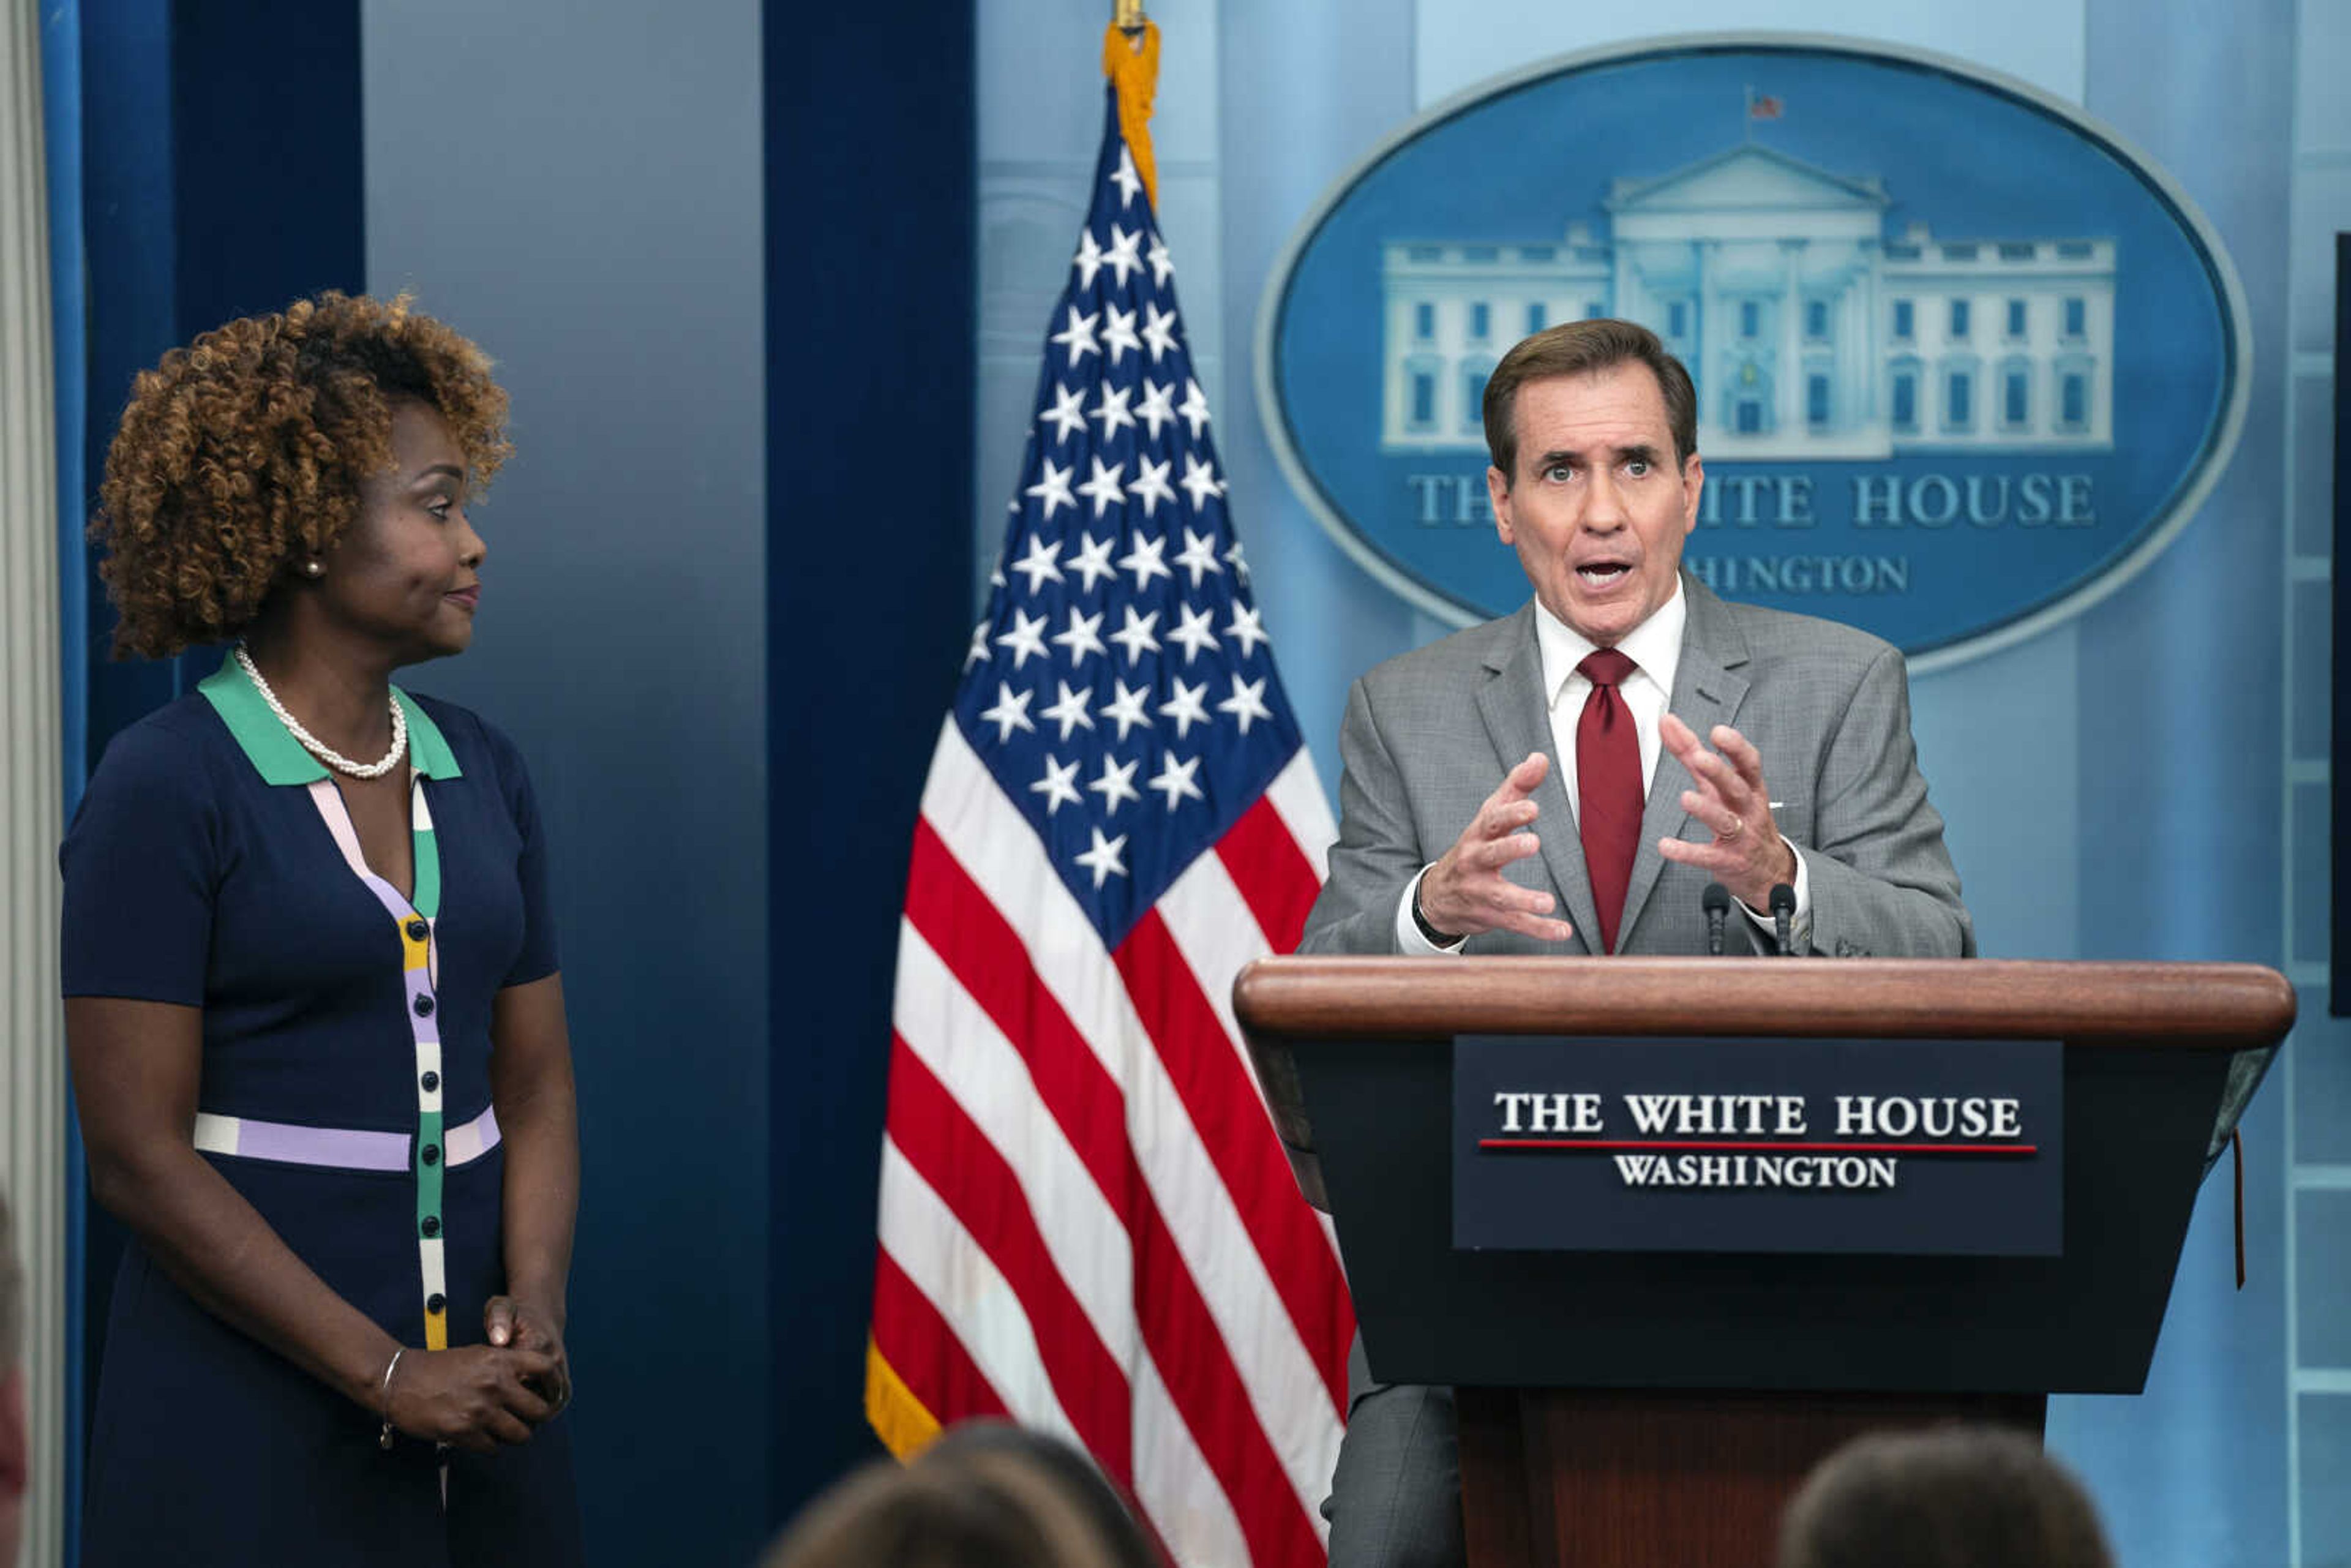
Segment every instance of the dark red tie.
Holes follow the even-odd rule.
[[[1620,923],[1639,835],[1644,805],[1639,745],[1633,716],[1618,688],[1637,667],[1627,656],[1614,648],[1595,650],[1576,666],[1593,685],[1576,727],[1576,752],[1580,834],[1598,915],[1602,950],[1616,951]]]

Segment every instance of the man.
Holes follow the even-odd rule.
[[[1864,632],[1815,619],[1726,603],[1678,569],[1705,483],[1690,377],[1649,330],[1632,322],[1586,319],[1521,340],[1494,370],[1484,394],[1489,496],[1500,540],[1515,551],[1534,591],[1527,607],[1381,665],[1354,684],[1343,725],[1342,833],[1300,949],[1303,953],[1706,953],[1705,887],[1719,881],[1738,903],[1725,930],[1725,952],[1772,951],[1774,888],[1793,891],[1792,952],[1958,956],[1974,953],[1972,930],[1910,737],[1906,670],[1898,650]],[[1371,1384],[1357,1346],[1350,1423],[1330,1501],[1332,1565],[1458,1563],[1462,1555],[1450,1390]]]

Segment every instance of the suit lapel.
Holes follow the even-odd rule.
[[[1551,758],[1551,767],[1532,796],[1540,812],[1534,829],[1541,841],[1541,852],[1564,915],[1587,949],[1597,950],[1584,936],[1599,930],[1597,913],[1583,858],[1577,825],[1563,788],[1534,627],[1532,601],[1515,616],[1507,633],[1486,661],[1492,675],[1478,691],[1478,706],[1505,772],[1536,750]]]
[[[1683,644],[1667,707],[1704,740],[1715,725],[1732,722],[1750,685],[1741,669],[1750,657],[1745,642],[1720,600],[1686,572],[1680,583],[1688,601]],[[1655,846],[1659,839],[1681,837],[1690,819],[1678,800],[1693,780],[1678,759],[1660,745],[1656,772],[1646,802],[1641,834],[1619,929],[1628,939],[1666,863]]]

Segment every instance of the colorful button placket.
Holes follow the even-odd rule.
[[[418,1124],[413,1148],[421,1281],[427,1350],[447,1348],[444,1245],[442,1225],[444,1114],[441,1045],[436,1019],[437,951],[434,933],[441,893],[438,853],[422,773],[410,779],[415,898],[409,900],[369,868],[342,798],[331,778],[309,783],[308,791],[350,870],[375,895],[395,924],[402,947],[407,1016],[415,1054],[414,1080],[418,1086]]]

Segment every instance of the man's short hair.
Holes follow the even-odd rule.
[[[1649,329],[1633,321],[1612,319],[1591,319],[1562,323],[1521,340],[1506,353],[1487,380],[1482,401],[1483,424],[1492,463],[1503,475],[1506,486],[1514,481],[1516,449],[1515,404],[1518,390],[1529,381],[1594,373],[1631,362],[1645,364],[1654,373],[1662,392],[1678,469],[1696,452],[1697,397],[1688,371]]]
[[[1781,1530],[1779,1568],[1879,1568],[1896,1563],[1917,1568],[2111,1568],[2113,1560],[2092,1503],[2075,1478],[2022,1433],[1988,1426],[1955,1426],[1917,1432],[1871,1434],[1850,1442],[1818,1467],[1786,1509]]]

